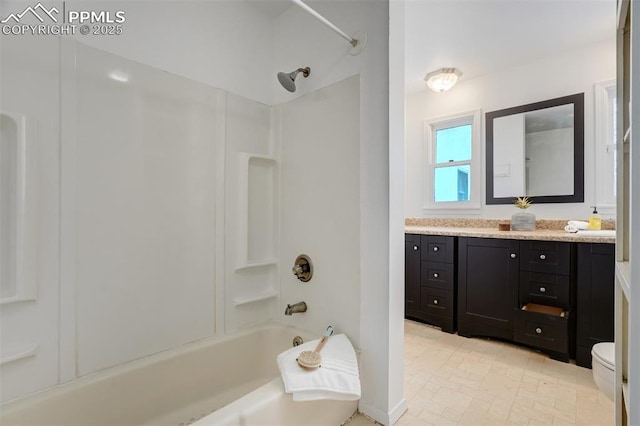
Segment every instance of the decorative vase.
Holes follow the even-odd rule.
[[[536,218],[535,214],[523,211],[519,211],[521,212],[514,213],[511,218],[511,229],[515,231],[531,231],[535,230],[536,224]]]

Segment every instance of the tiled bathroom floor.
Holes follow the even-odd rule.
[[[405,373],[405,394],[409,409],[397,424],[406,425],[613,425],[613,404],[597,388],[591,376],[591,370],[552,360],[545,355],[517,346],[497,341],[475,338],[466,338],[442,332],[436,328],[406,320],[405,325],[405,349],[404,359]],[[375,424],[364,416],[358,416],[351,421],[350,426]]]

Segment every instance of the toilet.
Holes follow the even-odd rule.
[[[591,352],[592,356],[592,372],[594,380],[599,389],[610,399],[613,401],[614,397],[615,348],[613,342],[602,342],[594,345]]]

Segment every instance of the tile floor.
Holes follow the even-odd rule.
[[[405,395],[409,408],[396,425],[573,425],[596,426],[613,424],[613,404],[597,388],[592,378],[591,370],[552,360],[545,355],[522,347],[493,340],[477,338],[466,338],[442,332],[438,329],[419,323],[406,320],[405,325]],[[350,421],[349,426],[371,425],[376,423],[361,415]]]

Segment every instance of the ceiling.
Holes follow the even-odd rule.
[[[406,0],[406,55],[405,68],[407,93],[425,91],[424,77],[426,73],[445,67],[457,67],[462,73],[461,81],[530,62],[543,57],[567,51],[615,37],[615,0]]]
[[[279,16],[283,13],[288,9],[294,5],[290,0],[243,0],[252,6],[259,10],[266,15],[271,18],[275,18]]]
[[[405,59],[406,93],[425,91],[424,77],[426,73],[445,67],[455,67],[463,72],[461,81],[488,74],[498,70],[528,63],[540,58],[567,51],[615,37],[615,20],[616,0],[405,0],[406,11],[405,24],[406,61]],[[291,0],[244,0],[272,19],[277,17],[293,6]],[[323,0],[328,1],[348,1],[344,0]]]

